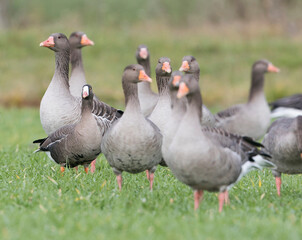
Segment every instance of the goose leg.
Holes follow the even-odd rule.
[[[65,170],[65,169],[62,165],[60,168],[61,174],[63,177],[63,174]]]
[[[95,171],[95,169],[96,159],[92,161],[91,164],[91,170],[90,168],[91,173],[94,173]]]
[[[73,168],[77,171],[75,172],[78,172],[78,167],[77,166]]]
[[[198,190],[194,191],[194,210],[197,210],[199,206],[200,200],[201,199],[202,201],[203,194],[203,190]]]
[[[122,175],[120,174],[121,175],[117,175],[116,177],[119,188],[120,192],[122,189]]]
[[[218,196],[219,202],[219,212],[222,212],[225,199],[225,192],[220,192]]]
[[[151,192],[153,188],[154,172],[155,172],[157,167],[155,166],[150,169],[146,170],[147,177],[150,183],[150,190]]]
[[[84,165],[84,169],[86,173],[87,175],[89,171],[89,165]]]
[[[278,196],[282,195],[281,194],[281,182],[282,184],[281,180],[281,176],[279,177],[275,177],[275,179],[277,191]]]
[[[150,191],[152,191],[154,176],[154,172],[150,172],[149,176],[150,186]]]

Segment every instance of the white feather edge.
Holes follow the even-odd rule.
[[[232,184],[227,187],[228,190],[235,184],[244,176],[251,171],[257,169],[261,170],[264,168],[276,169],[276,165],[269,161],[265,159],[260,155],[257,155],[253,157],[254,162],[250,161],[248,161],[242,165],[241,172],[235,183]]]
[[[302,110],[297,109],[293,108],[291,108],[279,107],[272,111],[271,116],[271,118],[276,118],[285,117],[294,118],[300,115],[302,115]]]

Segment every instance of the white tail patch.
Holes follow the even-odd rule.
[[[57,163],[52,157],[50,152],[49,151],[45,151],[45,152],[50,159],[55,163],[57,164]]]
[[[302,110],[297,109],[293,108],[291,108],[279,107],[272,111],[271,116],[271,118],[278,118],[283,117],[294,118],[300,115],[302,115]]]
[[[261,170],[264,168],[276,169],[276,165],[269,161],[265,159],[260,155],[257,155],[253,157],[254,162],[250,161],[248,161],[242,165],[242,169],[240,174],[236,182],[238,181],[245,175],[249,172],[255,169],[257,169]]]

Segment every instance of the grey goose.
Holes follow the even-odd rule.
[[[179,70],[184,72],[187,74],[191,74],[194,76],[195,80],[199,82],[200,74],[200,68],[198,63],[195,57],[191,56],[184,56],[182,60],[182,64]],[[210,126],[212,127],[216,126],[216,121],[215,117],[205,105],[203,103],[202,108],[202,124],[206,126]]]
[[[140,103],[141,109],[144,115],[147,116],[152,112],[157,102],[158,98],[158,94],[154,93],[151,88],[151,86],[149,82],[141,82],[139,83],[138,84],[138,96]],[[151,76],[150,58],[150,54],[147,46],[143,44],[142,44],[137,47],[136,55],[137,63],[143,66],[147,75]]]
[[[125,171],[132,173],[138,173],[147,170],[149,170],[150,189],[152,190],[154,175],[157,166],[162,158],[161,150],[162,136],[156,125],[146,118],[141,111],[138,96],[137,83],[141,81],[146,81],[151,82],[151,78],[146,74],[142,66],[137,64],[126,66],[123,73],[122,80],[122,84],[125,97],[125,105],[126,105],[124,113],[120,119],[114,123],[104,136],[101,147],[106,158],[116,176],[120,191],[122,187],[122,172]]]
[[[219,192],[219,211],[222,211],[223,206],[226,196],[227,190],[231,188],[240,178],[253,169],[260,169],[265,166],[271,168],[275,166],[263,157],[269,158],[269,155],[257,149],[260,144],[255,142],[250,138],[244,138],[227,133],[223,130],[215,129],[209,130],[201,125],[202,105],[202,101],[198,83],[193,76],[186,75],[182,77],[177,95],[178,99],[187,96],[188,102],[187,110],[180,123],[178,129],[168,150],[168,155],[165,160],[174,175],[179,180],[189,186],[195,191],[194,196],[195,201],[194,208],[197,209],[204,190],[211,192]],[[248,151],[241,145],[244,144],[246,149],[251,149]]]
[[[69,70],[70,48],[69,42],[66,36],[61,33],[55,33],[50,35],[48,39],[40,43],[40,46],[48,48],[55,52],[55,72],[51,81],[45,93],[44,94],[40,104],[40,121],[45,132],[49,135],[61,127],[78,122],[81,116],[81,97],[76,97],[72,96],[69,90]],[[94,97],[92,113],[97,116],[100,131],[101,131],[102,136],[114,121],[121,117],[122,112],[110,106]]]
[[[290,96],[279,99],[274,101],[269,104],[271,107],[271,118],[288,117],[295,117],[301,115],[302,115],[302,94],[295,94]]]
[[[270,124],[270,110],[265,96],[264,89],[264,74],[268,72],[279,72],[279,69],[267,60],[259,60],[254,63],[252,67],[251,80],[251,84],[248,102],[244,104],[235,105],[227,109],[217,113],[216,116],[217,122],[216,126],[223,128],[228,131],[237,134],[251,137],[255,139],[260,139],[265,133]]]
[[[71,94],[76,97],[80,97],[82,89],[83,85],[87,84],[86,80],[85,75],[82,58],[82,48],[85,46],[90,46],[94,45],[94,42],[89,39],[85,33],[77,31],[72,33],[71,34],[69,38],[70,48],[70,53],[71,73],[69,83],[70,87],[69,88]]]
[[[156,78],[159,96],[157,103],[152,112],[148,118],[159,128],[162,134],[164,134],[165,128],[168,120],[171,114],[171,100],[169,90],[168,83],[170,79],[172,71],[170,63],[170,59],[166,57],[161,57],[158,61],[158,63],[156,67]],[[166,166],[166,164],[163,159],[160,163],[160,165],[165,166]]]
[[[168,85],[170,93],[171,101],[170,112],[171,112],[168,116],[165,127],[161,132],[163,136],[162,150],[163,158],[164,160],[166,155],[167,157],[169,147],[177,130],[182,118],[186,111],[187,104],[187,100],[184,98],[177,99],[177,94],[180,80],[183,75],[183,73],[179,71],[173,71],[171,75],[171,77],[168,83]]]
[[[263,144],[272,156],[271,161],[278,167],[272,171],[275,178],[277,190],[277,193],[280,197],[281,191],[281,173],[290,174],[302,174],[302,116],[299,116],[295,118],[282,118],[275,121],[270,127],[265,135],[263,140]]]
[[[80,119],[81,109],[81,97],[75,97],[70,94],[69,89],[68,75],[69,67],[70,48],[68,40],[64,34],[60,33],[56,33],[51,35],[46,41],[40,43],[40,46],[49,48],[55,52],[55,73],[41,101],[40,108],[40,117],[43,128],[47,134],[50,134],[63,126],[75,123]],[[105,132],[115,120],[121,117],[122,112],[120,111],[95,98],[93,100],[93,106],[92,113],[98,117],[101,132],[104,134]]]
[[[102,135],[100,130],[99,132],[98,120],[96,116],[91,112],[93,107],[93,93],[90,85],[84,85],[82,92],[81,115],[80,119],[77,123],[64,126],[55,131],[46,138],[33,141],[36,143],[41,143],[39,148],[36,152],[40,152],[38,151],[46,152],[50,159],[61,166],[61,172],[64,172],[64,167],[76,167],[79,165],[83,165],[87,174],[88,172],[88,166],[101,152],[101,145]]]

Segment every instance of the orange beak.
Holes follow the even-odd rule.
[[[173,78],[172,85],[176,87],[177,86],[179,86],[179,81],[180,83],[181,76],[174,76]]]
[[[139,81],[146,82],[150,82],[151,84],[152,80],[147,74],[146,74],[144,70],[140,70],[139,77]]]
[[[273,72],[277,73],[280,72],[280,69],[276,67],[272,64],[270,63],[268,66],[267,71],[269,72]]]
[[[171,73],[171,67],[169,62],[164,62],[162,67],[162,71],[163,70],[168,73]]]
[[[147,48],[141,48],[139,54],[142,59],[147,59],[148,55],[148,53]]]
[[[84,46],[90,46],[94,45],[94,42],[89,39],[85,33],[83,36],[82,34],[81,41],[81,45]]]
[[[179,98],[179,99],[185,96],[189,93],[189,89],[185,83],[183,82],[181,82],[179,86],[179,89],[177,94],[177,98]]]
[[[51,35],[48,39],[40,43],[40,47],[54,47],[55,45],[54,41],[54,37],[52,36]]]
[[[184,71],[185,72],[189,70],[190,68],[188,62],[189,61],[183,61],[181,66],[179,70],[180,71]]]

